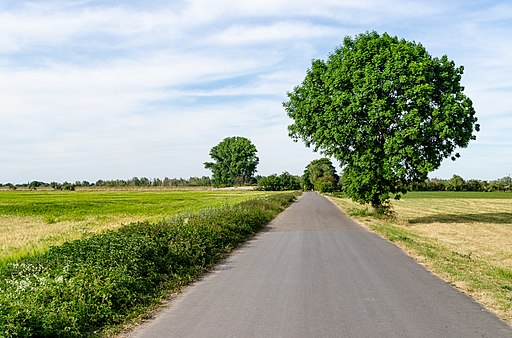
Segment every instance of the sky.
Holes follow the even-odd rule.
[[[512,5],[511,1],[381,0],[260,0],[229,1],[225,0],[123,1],[8,1],[0,0],[0,183],[23,183],[36,180],[50,182],[108,179],[183,177],[210,175],[202,163],[210,161],[209,150],[228,136],[245,136],[255,144],[260,161],[257,174],[266,175],[285,171],[300,175],[309,162],[322,156],[289,137],[287,128],[292,122],[282,107],[287,92],[301,83],[313,59],[325,59],[346,37],[373,30],[420,43],[434,56],[446,55],[464,70],[462,83],[476,110],[481,130],[467,148],[460,150],[461,158],[454,162],[448,159],[430,177],[449,178],[456,174],[465,178],[492,180],[512,174]]]

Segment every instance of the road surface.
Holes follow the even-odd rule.
[[[351,337],[512,337],[512,328],[469,298],[421,267],[394,245],[364,229],[346,216],[329,200],[315,193],[305,193],[301,199],[281,214],[261,233],[224,262],[212,273],[188,289],[150,322],[134,330],[129,336],[137,337]]]

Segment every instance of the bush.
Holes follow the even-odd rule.
[[[153,224],[145,222],[132,224],[85,239],[75,241],[51,248],[48,252],[7,264],[0,268],[0,335],[8,337],[68,337],[97,336],[103,327],[120,323],[137,309],[154,303],[156,299],[192,280],[211,266],[220,258],[263,227],[296,198],[297,194],[280,194],[275,196],[243,202],[238,205],[202,211],[196,214],[178,216],[171,220]]]
[[[259,177],[257,180],[257,189],[265,191],[274,191],[297,190],[301,190],[300,177],[291,175],[287,172],[284,172],[280,175],[274,174],[267,176]]]
[[[315,190],[319,191],[321,193],[333,192],[335,189],[335,185],[332,180],[328,177],[322,177],[316,181],[315,184]]]

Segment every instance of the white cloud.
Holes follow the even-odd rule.
[[[482,127],[477,140],[465,152],[459,168],[446,165],[449,170],[463,168],[470,174],[476,172],[466,168],[477,167],[475,155],[485,156],[490,171],[479,176],[498,176],[512,162],[502,159],[493,166],[492,149],[512,143],[509,116],[512,86],[510,78],[512,49],[509,42],[512,28],[508,23],[512,6],[501,3],[468,6],[466,2],[381,0],[322,0],[314,2],[303,0],[217,1],[191,0],[185,1],[147,3],[78,1],[23,2],[10,8],[0,5],[0,91],[3,95],[0,110],[1,153],[4,159],[0,165],[0,182],[8,181],[119,178],[134,176],[187,176],[207,173],[202,166],[211,147],[227,136],[240,135],[250,137],[260,150],[260,174],[287,171],[299,173],[312,158],[321,156],[288,139],[286,127],[290,122],[281,106],[286,92],[301,82],[312,58],[324,58],[341,42],[343,37],[374,29],[422,42],[435,55],[445,54],[466,67],[464,82],[469,96],[473,99]]]
[[[286,21],[263,25],[252,26],[244,25],[238,25],[230,27],[215,37],[214,41],[227,44],[242,44],[265,43],[265,44],[287,40],[291,40],[298,41],[303,40],[333,38],[331,37],[339,36],[340,30],[333,27],[302,22],[295,22]]]

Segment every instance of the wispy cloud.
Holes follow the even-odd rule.
[[[55,180],[118,178],[134,176],[186,176],[207,174],[201,164],[208,159],[209,149],[227,135],[250,136],[260,151],[260,173],[265,174],[286,170],[299,174],[310,160],[318,156],[288,138],[286,127],[289,122],[281,106],[286,92],[301,82],[312,58],[325,58],[341,42],[343,37],[374,29],[421,42],[435,55],[445,54],[466,67],[464,82],[477,110],[483,130],[459,161],[445,165],[436,174],[450,177],[453,171],[466,177],[494,177],[505,174],[512,163],[504,161],[492,167],[495,155],[490,149],[503,149],[503,145],[512,142],[509,119],[512,85],[510,78],[512,49],[510,45],[512,6],[502,0],[469,5],[465,2],[381,0],[358,1],[310,0],[210,1],[204,0],[135,2],[85,1],[23,1],[0,6],[0,91],[2,95],[0,110],[0,150],[4,159],[0,164],[0,181]],[[485,172],[475,164],[483,158],[492,168]]]
[[[341,29],[331,26],[317,25],[305,22],[284,21],[263,25],[264,24],[250,26],[246,25],[238,25],[230,27],[214,37],[214,42],[226,44],[235,44],[239,45],[246,44],[262,43],[266,44],[275,42],[295,40],[293,41],[331,38],[339,35]]]

